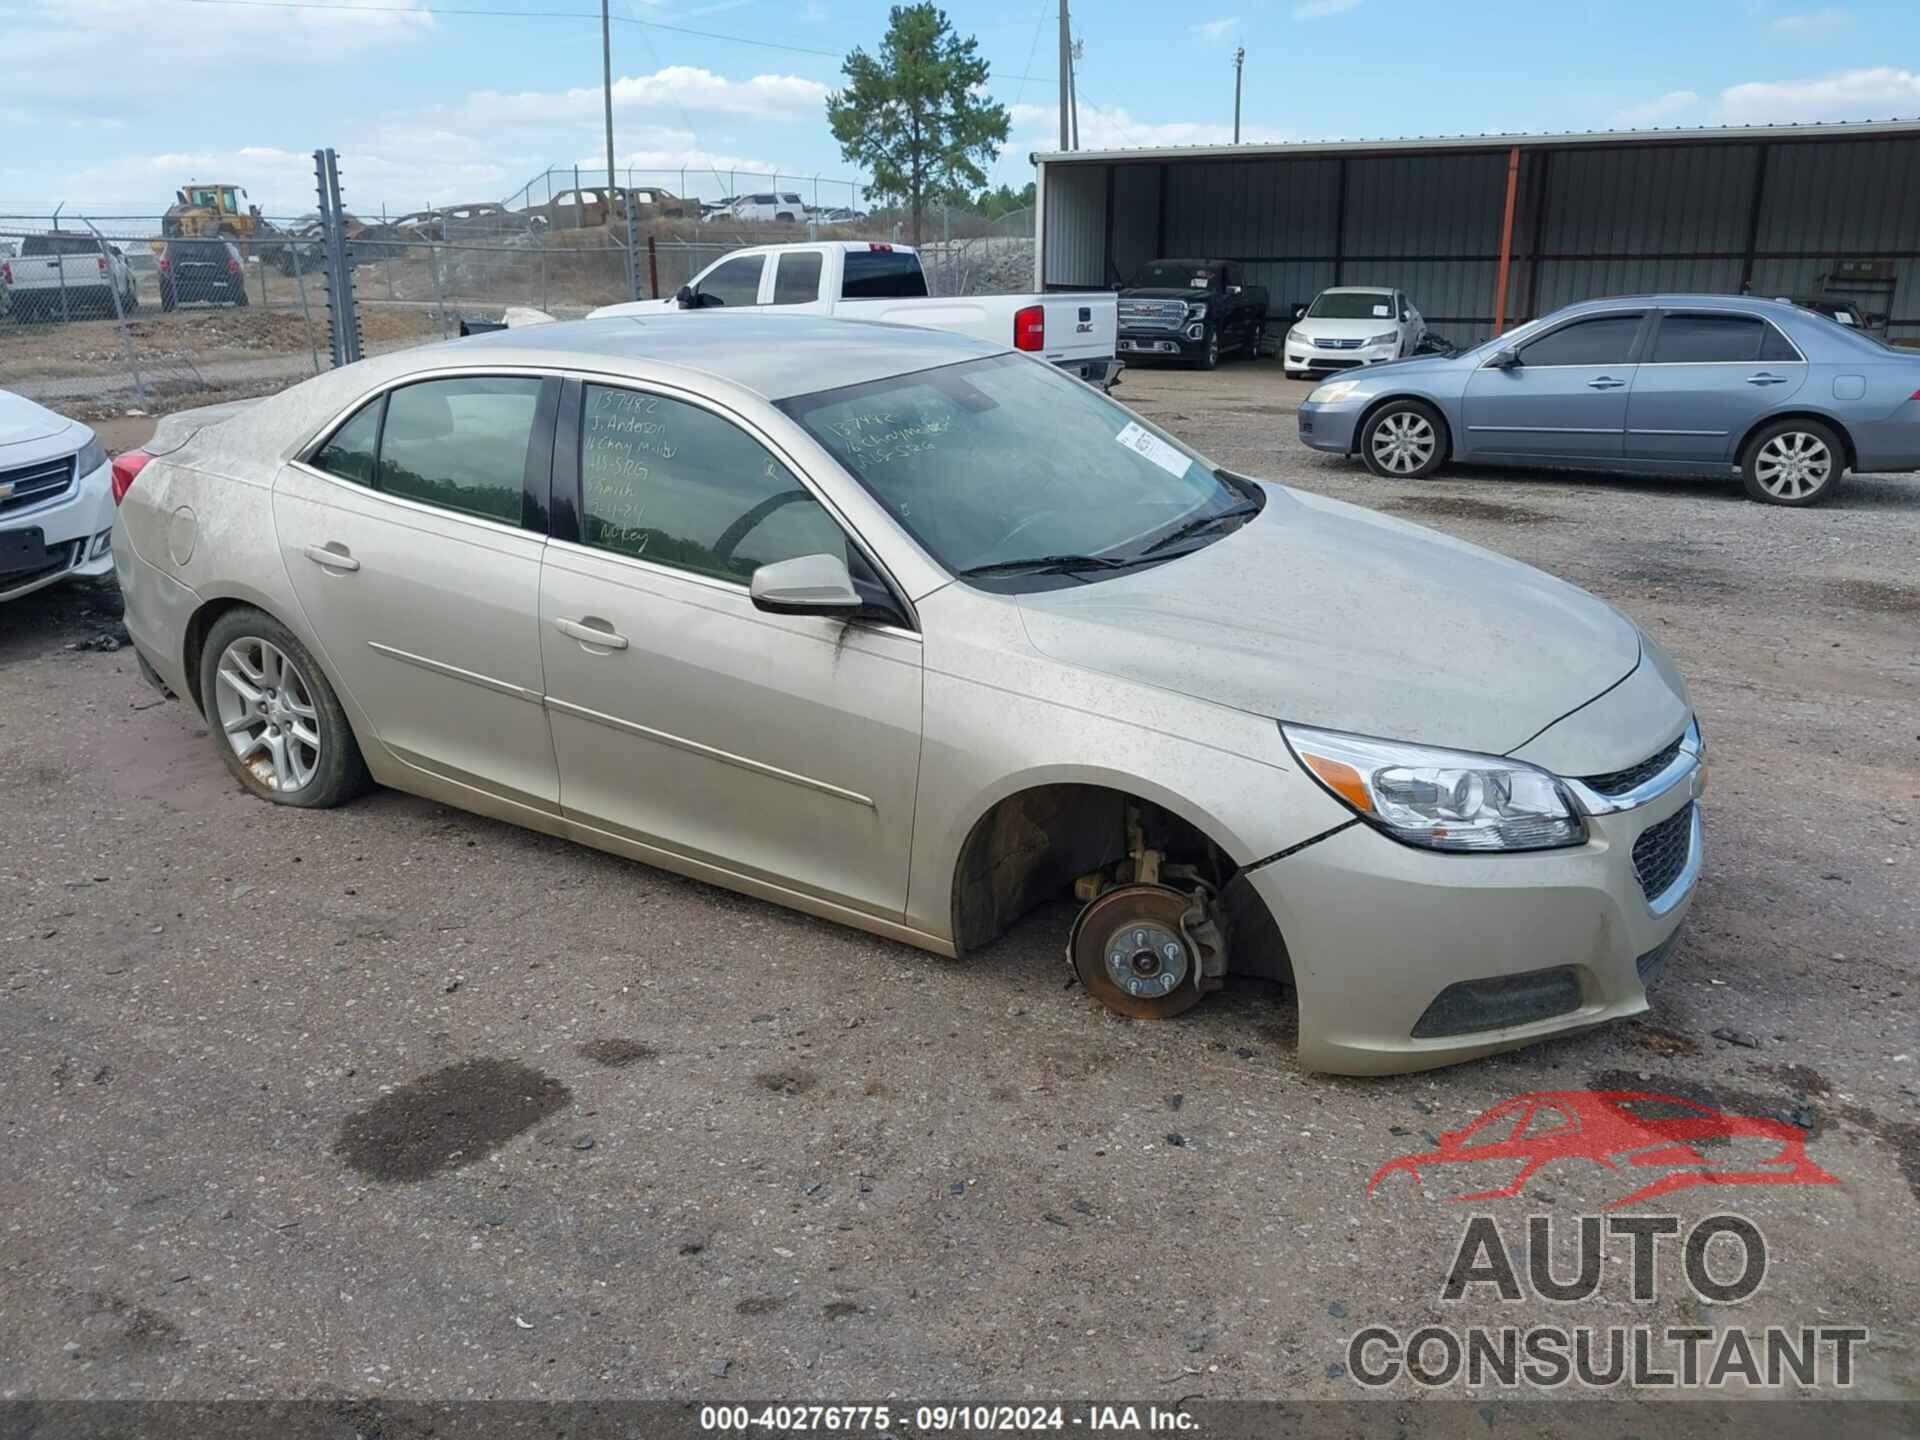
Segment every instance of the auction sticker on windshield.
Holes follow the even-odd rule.
[[[1134,451],[1176,478],[1183,477],[1191,466],[1191,459],[1135,422],[1130,422],[1114,437],[1118,443]]]

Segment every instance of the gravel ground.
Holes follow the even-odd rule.
[[[1130,372],[1122,396],[1228,464],[1415,519],[1562,574],[1618,604],[1667,644],[1689,675],[1713,752],[1708,864],[1691,924],[1647,1018],[1434,1074],[1357,1082],[1301,1072],[1285,992],[1248,981],[1163,1027],[1117,1021],[1063,982],[1064,908],[1041,914],[977,960],[953,964],[649,869],[389,792],[325,814],[275,809],[238,794],[191,710],[149,692],[115,636],[112,594],[68,588],[0,608],[0,1397],[1000,1397],[1354,1397],[1345,1341],[1370,1323],[1860,1323],[1871,1329],[1855,1393],[1920,1399],[1913,1316],[1920,1193],[1920,477],[1856,480],[1833,504],[1800,513],[1748,504],[1735,484],[1484,472],[1389,484],[1296,445],[1291,410],[1301,392],[1266,364],[1211,374]],[[1626,1086],[1707,1099],[1733,1112],[1793,1118],[1838,1186],[1682,1191],[1657,1205],[1685,1221],[1732,1208],[1762,1228],[1771,1268],[1744,1306],[1705,1306],[1663,1262],[1660,1299],[1633,1304],[1621,1239],[1590,1302],[1438,1301],[1468,1211],[1575,1219],[1621,1193],[1597,1174],[1547,1172],[1521,1198],[1465,1207],[1407,1185],[1365,1193],[1374,1168],[1522,1091]],[[1498,683],[1499,655],[1452,656]]]

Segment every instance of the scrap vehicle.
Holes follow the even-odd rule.
[[[1059,936],[1081,994],[1140,1021],[1180,1016],[1242,972],[1290,985],[1303,1066],[1358,1074],[1427,1069],[1640,1013],[1687,916],[1701,868],[1703,749],[1683,678],[1661,647],[1612,605],[1518,562],[1370,510],[1234,474],[1107,397],[1010,346],[917,326],[858,324],[767,307],[723,315],[664,310],[519,328],[369,358],[248,405],[167,416],[144,450],[115,459],[113,556],[141,673],[177,698],[244,793],[298,809],[345,804],[376,781],[954,957],[979,954],[1025,917]]]
[[[1920,471],[1920,356],[1787,302],[1714,294],[1674,294],[1595,300],[1571,305],[1455,355],[1414,357],[1337,377],[1311,391],[1298,410],[1298,436],[1312,449],[1359,456],[1378,477],[1422,480],[1447,463],[1573,466],[1650,474],[1739,475],[1750,499],[1783,506],[1806,506],[1831,497],[1847,473]]]
[[[0,286],[7,291],[14,317],[24,321],[111,318],[138,310],[138,293],[133,272],[120,248],[88,231],[61,231],[22,237],[19,256],[0,262]]]
[[[823,241],[747,248],[728,253],[699,273],[670,300],[627,302],[594,309],[592,316],[650,313],[665,309],[695,310],[766,307],[785,313],[821,315],[947,330],[1015,347],[1103,388],[1116,384],[1124,363],[1116,359],[1116,302],[1112,293],[1048,293],[931,298],[920,256],[912,247],[872,242]]]
[[[217,304],[244,307],[249,304],[244,264],[238,247],[229,240],[212,237],[171,239],[163,242],[158,257],[158,279],[162,311],[170,312],[184,304]]]
[[[1266,288],[1246,283],[1243,267],[1236,262],[1202,259],[1159,259],[1136,268],[1118,291],[1118,351],[1124,356],[1184,360],[1205,369],[1213,369],[1224,354],[1239,353],[1256,357],[1264,352],[1269,298]]]
[[[1288,378],[1304,378],[1312,373],[1356,368],[1390,361],[1419,353],[1428,330],[1424,319],[1402,290],[1380,287],[1342,286],[1322,291],[1311,304],[1297,311],[1283,343],[1283,365]]]
[[[592,228],[624,223],[630,206],[635,225],[659,219],[682,218],[685,214],[685,204],[661,187],[613,187],[595,186],[561,191],[545,203],[519,212],[553,230]]]
[[[109,457],[91,428],[14,393],[0,390],[0,601],[11,600],[68,579],[96,579],[112,573],[110,546],[115,509],[110,490]]]

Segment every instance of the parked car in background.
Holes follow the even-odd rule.
[[[1148,1021],[1183,1014],[1237,971],[1288,979],[1305,1067],[1361,1074],[1426,1069],[1635,1014],[1690,905],[1700,868],[1702,752],[1685,685],[1667,655],[1612,606],[1522,564],[1365,509],[1231,474],[1102,394],[998,345],[937,331],[762,312],[547,324],[375,357],[217,417],[168,416],[146,452],[116,459],[115,563],[143,671],[207,722],[209,744],[248,794],[293,808],[338,805],[375,780],[955,957],[980,952],[1036,907],[1083,900],[1065,941],[1080,986],[1114,1012]]]
[[[1201,259],[1159,259],[1143,265],[1128,276],[1118,293],[1118,351],[1129,358],[1182,359],[1206,369],[1215,368],[1223,354],[1240,353],[1256,357],[1262,351],[1269,300],[1266,288],[1246,283],[1242,267],[1235,262]]]
[[[679,218],[685,214],[684,203],[670,193],[657,187],[611,187],[597,186],[559,192],[547,202],[522,212],[531,222],[542,223],[551,230],[595,228],[614,223],[624,224],[628,206],[632,206],[635,224],[662,218]]]
[[[1372,287],[1336,287],[1324,291],[1294,319],[1283,344],[1283,366],[1289,378],[1303,378],[1312,373],[1354,368],[1398,359],[1416,353],[1426,333],[1426,322],[1401,290]]]
[[[170,312],[182,305],[209,304],[245,307],[249,302],[244,261],[237,246],[227,240],[213,238],[175,239],[166,240],[157,260],[161,310]]]
[[[1110,293],[1055,293],[931,298],[919,254],[912,247],[870,242],[825,241],[747,248],[731,252],[703,270],[671,300],[626,302],[595,309],[590,317],[657,314],[664,309],[711,310],[765,307],[793,314],[810,314],[945,330],[1013,347],[1103,388],[1115,383],[1124,364],[1115,360],[1116,300]]]
[[[729,207],[728,218],[740,222],[756,223],[767,222],[792,223],[805,218],[808,209],[797,192],[764,192],[737,197]]]
[[[119,248],[87,232],[58,231],[21,238],[18,256],[0,262],[0,282],[7,290],[14,316],[21,320],[44,320],[113,318],[117,313],[130,313],[138,308],[137,290],[131,270]]]
[[[11,600],[69,578],[96,578],[111,572],[110,542],[114,511],[107,454],[91,429],[13,393],[0,389],[0,601]]]
[[[1450,459],[1473,463],[1577,466],[1665,474],[1739,473],[1752,500],[1778,505],[1803,506],[1830,497],[1845,472],[1920,471],[1920,355],[1900,350],[1789,303],[1708,293],[1604,299],[1570,306],[1454,356],[1409,359],[1320,385],[1299,409],[1299,434],[1313,449],[1359,455],[1376,475],[1391,478],[1425,478]]]

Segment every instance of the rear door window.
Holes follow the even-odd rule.
[[[779,256],[775,276],[775,286],[772,305],[808,304],[818,299],[823,256],[817,251],[783,253]]]
[[[896,251],[868,249],[846,251],[841,298],[861,299],[924,298],[929,294],[917,254]]]
[[[704,305],[749,307],[757,304],[765,256],[755,255],[738,257],[724,261],[700,281],[698,289]]]
[[[412,384],[390,392],[379,447],[375,484],[381,492],[405,497],[450,510],[517,525],[522,522],[525,468],[542,381],[533,377],[464,377]]]
[[[1629,363],[1635,338],[1644,317],[1639,313],[1600,316],[1566,325],[1522,347],[1518,353],[1526,366],[1589,366],[1622,365]]]
[[[1697,364],[1750,362],[1758,359],[1767,325],[1757,317],[1721,314],[1667,314],[1662,318],[1651,358],[1655,364]]]

